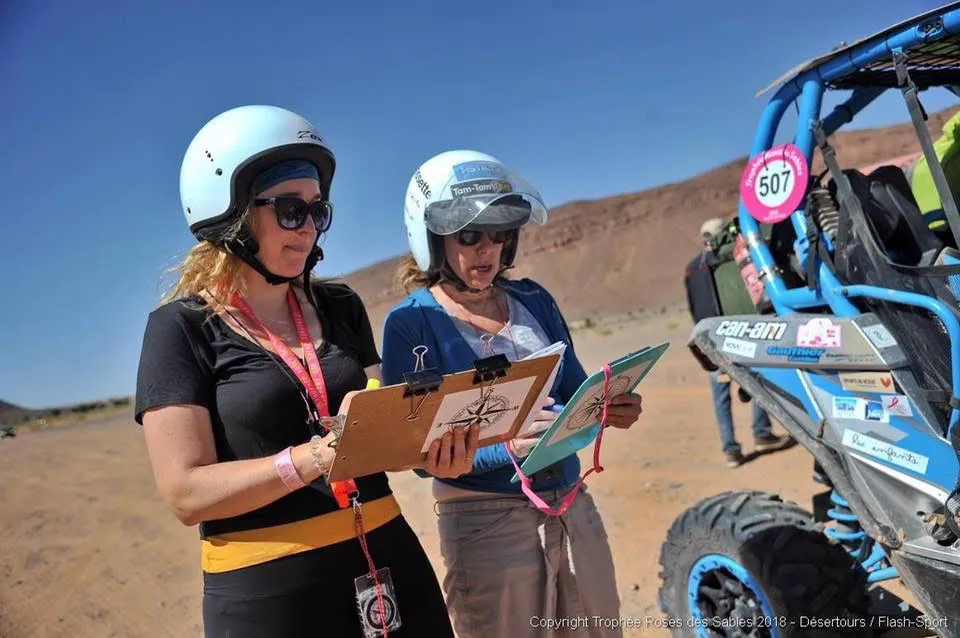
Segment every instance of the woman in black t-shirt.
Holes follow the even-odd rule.
[[[363,301],[346,285],[311,281],[310,272],[322,255],[317,241],[333,219],[329,196],[335,158],[309,121],[281,108],[251,105],[224,112],[205,125],[190,144],[180,171],[181,198],[188,225],[199,241],[182,264],[175,290],[148,317],[137,380],[136,420],[142,426],[158,490],[184,525],[199,525],[202,542],[203,617],[206,636],[372,636],[385,623],[388,636],[453,636],[437,578],[419,541],[403,517],[383,472],[330,486],[325,477],[335,454],[323,418],[345,412],[352,396],[372,379],[380,380],[380,361]],[[422,468],[434,475],[458,476],[470,470],[479,432],[458,432],[433,445]]]

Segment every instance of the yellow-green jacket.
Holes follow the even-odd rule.
[[[929,228],[936,231],[946,229],[947,225],[942,203],[933,180],[931,172],[925,158],[922,155],[912,170],[911,189]],[[944,123],[941,137],[934,142],[934,148],[955,201],[960,190],[960,138],[960,111]]]

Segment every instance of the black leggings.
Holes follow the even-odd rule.
[[[329,547],[309,551],[234,571],[204,575],[203,615],[204,635],[208,638],[235,638],[364,637],[357,609],[354,579],[368,572],[368,565],[358,539],[352,539]],[[401,515],[385,525],[366,534],[367,543],[377,569],[389,567],[403,627],[389,633],[389,638],[453,638],[454,634],[437,577],[417,537]]]

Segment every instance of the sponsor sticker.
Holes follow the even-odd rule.
[[[455,176],[458,181],[462,181],[482,179],[507,180],[508,178],[503,166],[495,162],[478,160],[474,161],[466,162],[454,165],[453,170]]]
[[[884,395],[881,399],[884,411],[889,415],[904,417],[912,417],[913,413],[912,408],[906,396],[898,394]]]
[[[872,365],[881,362],[874,353],[861,354],[838,351],[824,353],[823,360],[827,361],[852,365]]]
[[[892,347],[898,344],[887,328],[882,323],[865,327],[862,330],[872,344],[879,349]]]
[[[754,358],[756,353],[757,344],[752,342],[742,340],[730,337],[725,338],[722,346],[722,350],[728,353],[747,358]]]
[[[842,343],[841,337],[842,333],[842,325],[833,323],[828,318],[815,318],[798,327],[797,338],[797,345],[805,347],[836,348],[840,348]]]
[[[832,417],[838,419],[863,419],[862,403],[860,399],[853,397],[833,397],[832,402]]]
[[[892,376],[889,372],[839,372],[840,385],[846,390],[856,392],[896,393],[896,389]]]
[[[881,460],[891,463],[920,474],[925,474],[929,461],[928,457],[911,451],[896,445],[856,431],[845,429],[842,440],[844,446]]]
[[[864,412],[865,420],[881,422],[885,423],[888,422],[888,416],[883,407],[882,403],[878,401],[865,401],[865,408]]]
[[[818,362],[824,353],[824,349],[820,348],[804,347],[796,347],[768,346],[766,351],[768,355],[782,357],[786,357],[788,362],[814,363]]]
[[[502,180],[494,180],[479,180],[451,185],[451,195],[454,197],[466,197],[478,195],[489,195],[507,193],[512,192],[512,186],[510,182]]]
[[[719,336],[741,338],[747,338],[757,340],[779,340],[783,338],[787,327],[787,323],[762,321],[752,322],[740,320],[723,320],[718,326],[715,334]]]

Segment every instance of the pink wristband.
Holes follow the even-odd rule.
[[[289,491],[293,491],[305,487],[306,484],[299,475],[293,463],[292,456],[292,447],[288,447],[274,457],[274,462],[276,470],[280,478]]]

